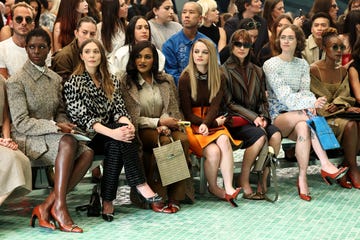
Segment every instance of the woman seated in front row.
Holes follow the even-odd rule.
[[[233,168],[234,164],[233,153],[231,143],[235,145],[239,145],[241,141],[234,141],[227,130],[223,125],[227,117],[219,116],[220,106],[223,98],[225,79],[223,74],[220,74],[217,58],[216,49],[213,43],[206,39],[199,39],[193,45],[190,54],[189,63],[182,73],[179,79],[179,89],[180,105],[186,120],[190,121],[192,125],[199,127],[193,131],[190,127],[187,127],[187,132],[190,144],[190,148],[196,155],[205,157],[204,170],[209,185],[208,190],[218,198],[227,200],[232,206],[237,207],[235,201],[240,191],[240,188],[234,189],[233,184]],[[222,174],[225,189],[218,186],[217,181],[218,171],[219,167]],[[220,127],[216,131],[212,131],[215,127]]]
[[[0,206],[7,199],[23,196],[31,191],[32,177],[30,160],[18,149],[18,145],[10,136],[10,115],[8,107],[4,78],[0,74],[0,157]]]
[[[224,100],[230,116],[239,116],[245,119],[248,123],[241,126],[228,127],[229,131],[234,139],[244,140],[241,148],[245,149],[242,164],[240,177],[237,184],[242,187],[244,192],[243,198],[253,200],[260,200],[265,199],[264,195],[267,191],[266,187],[266,180],[269,172],[268,167],[265,171],[262,182],[259,182],[257,191],[253,192],[250,185],[250,170],[261,150],[268,145],[273,147],[276,155],[280,152],[281,136],[279,129],[271,124],[271,120],[268,111],[268,104],[265,92],[265,78],[262,69],[250,62],[250,49],[253,43],[249,34],[245,29],[241,29],[234,32],[230,40],[229,46],[231,54],[221,68],[226,75],[227,85],[224,96]]]
[[[310,202],[312,198],[309,193],[309,188],[307,184],[307,169],[309,161],[311,148],[312,146],[321,164],[321,177],[326,178],[338,179],[345,175],[348,169],[347,167],[336,168],[329,160],[326,153],[322,148],[318,139],[315,134],[311,134],[306,122],[309,118],[309,114],[316,115],[316,109],[322,109],[326,102],[326,97],[320,97],[316,99],[314,95],[310,90],[310,70],[306,60],[294,57],[305,48],[305,37],[301,29],[295,25],[287,25],[280,30],[276,43],[276,47],[281,54],[271,58],[264,63],[263,69],[266,76],[270,114],[274,124],[280,129],[282,136],[296,141],[295,148],[296,157],[299,167],[299,174],[297,184],[299,197],[303,200]]]
[[[171,142],[168,136],[169,134],[175,141],[180,139],[187,159],[189,159],[189,143],[185,133],[179,130],[178,121],[182,119],[177,100],[177,93],[173,78],[168,74],[159,72],[158,68],[159,64],[159,58],[155,45],[148,41],[142,41],[133,46],[126,69],[126,74],[122,77],[121,86],[123,97],[129,113],[133,120],[139,135],[143,152],[143,162],[149,185],[158,192],[163,199],[168,199],[168,204],[159,204],[151,206],[154,211],[162,211],[166,213],[176,213],[180,208],[180,201],[185,200],[185,193],[186,179],[163,187],[155,160],[152,149],[158,146],[158,139],[160,136],[160,144],[163,145]],[[190,193],[190,198],[194,199],[193,193]]]
[[[27,36],[25,48],[29,59],[24,65],[20,71],[10,77],[6,83],[10,110],[14,128],[13,133],[14,140],[18,142],[21,150],[29,157],[33,164],[55,165],[54,189],[50,193],[44,202],[34,208],[32,213],[31,224],[33,227],[37,217],[39,226],[55,230],[55,225],[49,221],[52,218],[58,223],[61,231],[82,233],[83,229],[76,225],[71,218],[67,207],[66,198],[67,193],[75,187],[78,182],[82,179],[90,166],[93,158],[93,151],[84,145],[78,142],[70,133],[76,125],[69,122],[65,114],[61,88],[61,84],[62,78],[46,66],[45,61],[50,50],[51,46],[51,40],[47,32],[40,28],[32,30]]]
[[[77,126],[91,137],[91,142],[87,145],[92,148],[96,154],[105,155],[103,166],[103,174],[101,186],[101,194],[103,202],[102,218],[106,221],[113,221],[114,217],[114,210],[113,201],[116,197],[118,185],[119,176],[124,165],[127,180],[129,186],[135,188],[138,195],[143,201],[148,203],[161,202],[161,197],[154,193],[146,182],[139,162],[138,149],[135,139],[135,127],[130,121],[130,117],[125,108],[124,102],[121,95],[119,82],[115,76],[109,74],[104,48],[98,40],[94,39],[88,39],[82,43],[79,50],[81,59],[80,63],[69,80],[64,84],[64,94],[68,114]]]
[[[310,69],[311,75],[311,90],[317,97],[324,96],[328,99],[324,109],[319,109],[319,114],[326,117],[329,124],[332,128],[344,151],[344,159],[341,165],[350,168],[345,176],[338,180],[339,184],[345,188],[352,188],[352,186],[358,189],[360,188],[360,172],[357,165],[356,156],[360,149],[360,107],[354,107],[355,99],[351,97],[347,71],[345,67],[337,65],[337,62],[341,61],[341,57],[345,47],[342,41],[339,37],[335,28],[328,28],[322,32],[322,46],[326,54],[325,60],[320,60],[312,64]],[[358,115],[356,120],[346,119],[346,113],[354,113]],[[337,113],[343,113],[342,117],[331,116]]]

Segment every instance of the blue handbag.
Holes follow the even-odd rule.
[[[332,130],[328,124],[325,118],[321,116],[315,116],[306,121],[308,125],[316,134],[323,149],[326,150],[340,148],[340,145]]]

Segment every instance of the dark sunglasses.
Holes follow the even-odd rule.
[[[332,48],[334,51],[338,51],[340,49],[342,51],[344,51],[346,47],[343,45],[338,45],[336,44],[332,46]]]
[[[26,23],[29,24],[33,22],[33,18],[32,18],[29,16],[24,17],[22,16],[19,16],[15,17],[15,22],[19,24],[21,24],[23,21],[25,17],[25,19]]]
[[[247,48],[251,48],[252,47],[252,43],[244,42],[246,43],[238,42],[233,42],[234,46],[241,48],[242,47]]]
[[[246,25],[247,29],[258,29],[262,26],[261,25],[260,23],[255,21],[250,21],[252,22],[248,22]]]
[[[332,4],[331,7],[335,9],[339,6],[336,4]]]

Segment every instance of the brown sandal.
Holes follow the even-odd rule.
[[[243,196],[241,196],[245,199],[252,200],[264,200],[265,198],[263,194],[257,192],[255,193],[248,193],[250,194],[243,193]]]

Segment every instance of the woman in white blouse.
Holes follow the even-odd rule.
[[[310,130],[306,123],[308,116],[308,111],[316,116],[316,108],[322,108],[326,102],[326,98],[322,97],[316,99],[314,95],[310,90],[310,71],[309,66],[305,60],[295,57],[296,54],[304,49],[305,45],[305,38],[301,29],[294,25],[287,25],[281,29],[275,44],[281,54],[271,58],[264,63],[263,67],[266,77],[269,100],[270,114],[274,124],[280,129],[282,136],[296,141],[295,152],[299,167],[299,175],[297,185],[300,198],[306,201],[311,201],[306,174],[309,160],[311,147],[313,148],[321,163],[321,173],[322,177],[329,177],[335,179],[339,179],[345,174],[348,169],[344,168],[337,169],[328,159],[326,153],[322,148],[316,135],[310,135]]]

